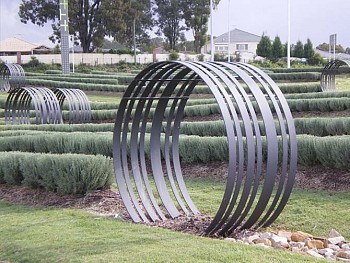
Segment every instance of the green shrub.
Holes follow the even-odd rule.
[[[169,54],[169,59],[173,61],[175,61],[179,59],[179,54],[174,50],[172,50]]]
[[[0,153],[0,163],[2,164],[0,168],[0,174],[4,174],[4,182],[10,185],[15,184],[20,185],[21,183],[26,186],[34,188],[41,187],[51,191],[56,191],[63,194],[83,194],[89,191],[100,189],[104,189],[110,186],[114,181],[112,162],[111,159],[99,155],[94,156],[71,154],[58,155],[52,154],[40,154],[11,152]]]

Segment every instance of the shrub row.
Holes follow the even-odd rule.
[[[288,100],[289,99],[308,99],[327,98],[341,98],[343,97],[350,98],[350,91],[340,91],[336,92],[314,92],[310,93],[292,94],[285,94],[285,98]]]
[[[323,72],[321,71],[325,68],[321,67],[310,67],[306,68],[268,68],[266,69],[275,73],[288,73],[305,72]]]
[[[125,91],[127,87],[126,85],[119,85],[95,84],[83,83],[71,82],[57,81],[38,79],[26,79],[26,85],[43,86],[47,87],[66,88],[72,88],[84,90],[91,90],[104,91],[125,92]]]
[[[321,73],[317,72],[295,72],[293,73],[272,73],[268,74],[273,80],[278,81],[319,81],[321,76]]]
[[[67,82],[84,83],[97,84],[106,84],[117,85],[118,83],[118,79],[111,79],[91,78],[81,78],[73,76],[71,77],[64,76],[66,77],[56,76],[49,76],[42,75],[42,76],[29,77],[26,79],[30,80],[32,79],[45,80],[60,81]]]
[[[71,153],[88,154],[111,156],[112,146],[112,133],[106,133],[94,134],[91,136],[86,133],[58,133],[42,134],[38,133],[37,135],[25,135],[0,138],[0,151],[17,151],[19,150],[31,152]],[[322,164],[323,166],[341,168],[347,169],[350,168],[350,135],[323,137],[319,137],[308,135],[297,135],[298,147],[298,163],[304,165],[309,165]],[[216,160],[227,160],[228,147],[226,137],[209,137],[191,136],[181,135],[179,148],[181,160],[186,163],[201,162],[208,162]],[[149,157],[150,148],[149,141],[149,135],[146,135],[145,144],[146,157]],[[266,145],[265,138],[263,138],[263,155],[266,160]],[[281,155],[281,148],[278,149]]]
[[[85,79],[93,79],[97,81],[97,79],[103,80],[118,81],[121,83],[127,84],[131,82],[135,77],[136,76],[135,74],[125,73],[101,74],[96,74],[72,73],[68,76],[61,73],[59,74],[55,74],[51,75],[49,74],[33,73],[29,73],[25,75],[29,77],[34,78],[52,80],[60,80],[65,81],[65,79],[74,78],[78,78],[82,81],[86,82]]]
[[[344,135],[350,135],[350,117],[326,118],[318,118],[298,118],[294,119],[295,126],[297,134],[305,134],[323,137],[325,136]],[[114,123],[105,123],[101,124],[87,124],[67,125],[63,124],[55,125],[26,125],[4,126],[0,127],[0,130],[2,130],[1,137],[12,136],[15,134],[30,135],[30,131],[44,131],[67,132],[113,132],[114,128]],[[221,119],[216,121],[186,122],[181,122],[181,134],[203,136],[203,137],[210,136],[220,137],[226,135],[225,125]],[[259,121],[260,130],[264,136],[264,126],[262,121]],[[151,131],[151,123],[147,123],[146,133]],[[163,128],[162,132],[165,132],[166,123],[163,123]],[[276,121],[277,132],[278,130],[278,124]],[[244,131],[243,126],[242,129]]]
[[[113,169],[111,159],[100,155],[93,156],[89,155],[65,154],[61,155],[55,154],[26,153],[22,152],[0,152],[0,183],[5,183],[11,185],[23,185],[34,188],[43,188],[49,191],[53,191],[64,194],[83,194],[89,191],[108,188],[114,181]]]

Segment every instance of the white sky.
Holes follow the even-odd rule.
[[[291,42],[295,44],[298,39],[305,43],[307,38],[311,39],[312,43],[316,46],[321,43],[329,41],[329,35],[337,32],[337,43],[345,47],[350,47],[350,0],[291,0]],[[261,36],[264,33],[273,39],[277,35],[279,35],[283,43],[287,41],[287,6],[288,0],[231,0],[230,17],[230,21],[231,29],[236,28]],[[39,27],[30,23],[26,24],[21,23],[18,14],[18,10],[21,0],[0,0],[0,40],[10,37],[19,36],[23,39],[36,44],[44,44],[50,46],[54,45],[47,39],[51,34],[51,26]],[[214,21],[213,34],[217,36],[228,31],[228,4],[229,0],[221,0],[219,5],[213,16]],[[191,33],[186,33],[187,38],[191,39]]]

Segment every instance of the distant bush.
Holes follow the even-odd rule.
[[[169,54],[169,59],[173,61],[180,59],[179,58],[179,54],[174,50],[172,50]]]

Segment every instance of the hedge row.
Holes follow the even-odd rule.
[[[119,92],[125,92],[125,91],[127,87],[126,85],[118,85],[98,84],[80,83],[74,82],[54,81],[50,80],[32,79],[26,79],[26,85],[43,86],[47,87],[66,88],[72,88],[84,90],[110,91]]]
[[[266,69],[275,73],[288,73],[305,72],[323,72],[321,71],[325,68],[321,67],[311,67],[307,68],[268,68]]]
[[[16,151],[20,150],[29,152],[58,153],[100,154],[107,156],[111,156],[112,146],[112,133],[104,133],[88,135],[87,133],[59,133],[41,134],[39,133],[35,135],[25,135],[0,138],[0,151]],[[323,166],[350,169],[350,135],[323,137],[319,137],[308,135],[297,135],[298,147],[298,163],[304,165],[309,165],[322,164]],[[228,147],[226,137],[209,137],[191,136],[181,135],[179,148],[181,160],[186,163],[201,162],[208,162],[216,160],[227,160]],[[149,141],[149,135],[146,135],[145,144],[146,157],[149,157],[150,148]],[[263,155],[266,160],[266,145],[265,138],[263,138]],[[281,148],[279,148],[279,154],[281,154]]]
[[[272,73],[268,74],[273,80],[278,81],[319,81],[321,76],[321,73],[317,72],[295,72],[293,73]]]
[[[285,97],[287,100],[292,99],[308,99],[327,98],[340,98],[344,97],[346,98],[350,98],[350,91],[338,91],[336,92],[314,92],[310,93],[294,94],[285,94]]]
[[[64,194],[83,194],[89,191],[108,188],[114,181],[113,169],[111,159],[100,155],[93,156],[89,155],[65,154],[61,155],[55,154],[26,153],[22,152],[0,152],[0,183],[5,183],[9,185],[23,185],[34,188],[43,188],[49,191],[53,191]]]
[[[350,117],[326,118],[318,118],[298,118],[294,119],[295,126],[297,134],[305,134],[323,137],[325,136],[344,135],[350,135]],[[30,135],[30,131],[34,131],[33,135],[37,131],[73,132],[113,132],[114,128],[114,123],[104,123],[102,124],[85,124],[67,125],[63,124],[55,125],[24,125],[6,126],[0,127],[0,130],[2,130],[1,137],[12,136],[15,134]],[[218,120],[216,121],[186,122],[181,122],[181,134],[203,136],[203,137],[210,136],[225,136],[226,132],[224,124],[222,120]],[[262,121],[259,121],[260,130],[264,136],[264,126]],[[146,133],[151,131],[151,123],[147,123]],[[163,128],[162,132],[165,132],[166,123],[163,123]],[[275,124],[278,130],[278,123]]]
[[[119,84],[118,79],[111,79],[91,78],[79,78],[74,76],[70,77],[53,76],[49,76],[41,75],[43,76],[28,77],[27,80],[37,79],[38,80],[48,80],[57,81],[70,82],[81,83],[100,84],[108,84],[115,85]]]

